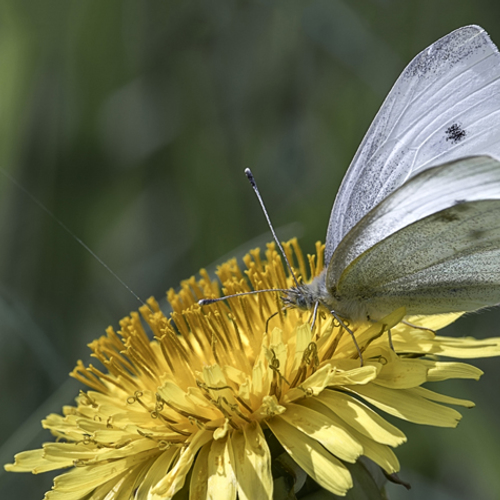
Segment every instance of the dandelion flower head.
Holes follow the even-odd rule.
[[[58,469],[71,469],[56,478],[47,500],[109,499],[166,500],[189,490],[189,499],[272,499],[273,491],[272,455],[268,440],[276,439],[284,452],[323,489],[342,496],[354,485],[349,466],[365,456],[390,475],[400,469],[393,449],[407,440],[404,434],[377,411],[419,424],[454,428],[462,416],[448,405],[471,407],[472,402],[443,395],[420,386],[425,383],[455,378],[479,378],[481,370],[459,361],[441,361],[439,357],[470,358],[500,354],[500,339],[484,341],[439,337],[433,332],[454,320],[458,314],[413,320],[427,330],[401,323],[405,311],[395,311],[381,322],[352,326],[364,360],[362,365],[351,337],[326,311],[320,311],[312,332],[309,322],[310,313],[294,309],[283,310],[279,292],[247,295],[200,308],[198,299],[267,288],[287,288],[292,284],[272,243],[263,257],[258,249],[245,256],[246,271],[242,272],[235,259],[220,266],[217,273],[223,289],[202,270],[200,279],[185,280],[179,292],[169,291],[167,297],[173,312],[167,317],[154,299],[121,322],[119,332],[110,327],[106,335],[91,343],[91,350],[104,369],[79,361],[71,375],[89,387],[76,398],[76,406],[63,407],[63,415],[51,414],[42,423],[57,439],[40,449],[19,453],[6,470],[38,473]],[[321,273],[323,266],[323,246],[317,243],[316,254],[305,259],[295,239],[284,246],[300,277],[306,282]],[[387,330],[391,329],[394,349],[389,346]]]

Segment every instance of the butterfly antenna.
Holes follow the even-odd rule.
[[[275,241],[282,255],[286,262],[288,268],[297,288],[299,288],[299,284],[284,250],[277,236],[272,224],[268,213],[263,200],[261,196],[254,177],[250,169],[246,168],[244,172],[248,179],[255,193],[260,204],[262,210],[265,216],[269,227]]]
[[[99,256],[61,221],[61,220],[33,195],[19,182],[4,169],[0,169],[0,173],[4,175],[8,179],[27,196],[67,233],[89,253],[96,259],[98,263],[104,267],[126,290],[133,295],[138,302],[150,309],[149,305],[144,301],[99,257]]]
[[[234,298],[246,295],[251,295],[260,293],[279,292],[287,292],[287,289],[283,289],[273,288],[274,289],[269,289],[255,290],[246,292],[242,292],[234,294],[226,295],[222,297],[213,298],[207,299],[202,299],[197,302],[201,306],[209,305],[217,302],[226,300],[227,299]]]

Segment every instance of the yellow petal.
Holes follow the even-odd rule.
[[[355,366],[348,371],[336,371],[330,378],[328,385],[330,387],[348,385],[366,384],[375,379],[378,375],[380,368],[379,364],[360,367],[358,365],[360,360],[347,360]],[[306,384],[309,379],[308,379],[303,383]]]
[[[356,333],[356,337],[361,346],[362,345],[371,339],[382,331],[386,331],[393,328],[403,320],[406,312],[404,307],[403,307],[396,310],[377,322],[364,324]],[[345,336],[344,342],[349,341],[352,343],[350,336]],[[361,330],[364,326],[365,330]]]
[[[287,366],[288,350],[287,345],[283,342],[282,337],[282,330],[276,328],[271,332],[269,350],[272,358],[279,362],[279,368],[282,373],[287,372]],[[268,359],[270,361],[269,356]]]
[[[46,443],[42,446],[45,452],[44,459],[53,462],[68,462],[72,464],[77,460],[86,460],[98,457],[100,453],[109,451],[109,449],[102,448],[96,450],[94,446],[82,443],[71,443],[57,442],[55,443]]]
[[[500,354],[500,337],[479,340],[471,337],[455,338],[451,337],[437,336],[431,331],[412,329],[406,328],[393,335],[393,341],[396,352],[405,352],[426,353],[461,359],[470,359],[497,356]]]
[[[178,459],[174,466],[156,485],[152,490],[151,493],[168,498],[172,496],[183,487],[187,475],[190,469],[194,459],[199,449],[205,444],[212,439],[212,432],[206,431],[199,431],[193,438],[188,447],[182,450]]]
[[[179,447],[172,447],[160,453],[147,472],[137,491],[135,500],[158,500],[161,498],[152,494],[151,491],[165,476],[179,451]]]
[[[158,388],[158,393],[166,402],[170,404],[186,413],[208,419],[213,419],[215,413],[213,409],[208,409],[193,403],[190,397],[189,399],[186,393],[177,385],[167,381],[162,387]]]
[[[430,401],[417,392],[416,389],[409,389],[393,390],[372,384],[368,386],[352,386],[348,389],[352,392],[360,396],[375,406],[399,418],[416,423],[436,426],[441,427],[455,427],[458,423],[462,416],[457,411]]]
[[[365,384],[375,379],[379,370],[378,366],[371,365],[362,367],[357,367],[348,371],[339,371],[334,363],[327,363],[317,370],[302,383],[300,387],[294,388],[287,392],[283,399],[283,403],[288,403],[304,398],[306,389],[310,395],[318,396],[325,388],[340,385]],[[360,361],[351,361],[357,365]]]
[[[471,401],[452,397],[434,392],[422,387],[412,389],[412,394],[423,397],[429,400],[447,404],[454,405],[463,406],[467,408],[472,408],[476,405]]]
[[[100,463],[96,465],[85,467],[80,467],[73,469],[69,472],[56,477],[54,481],[54,490],[58,492],[67,494],[69,498],[81,498],[78,495],[84,496],[100,486],[121,475],[129,469],[138,465],[149,458],[147,454],[142,453],[137,455],[117,460],[104,464]]]
[[[355,435],[362,445],[364,450],[363,454],[381,467],[389,474],[399,471],[400,465],[397,457],[390,447],[386,445],[378,443],[372,440],[352,429],[356,434]]]
[[[189,500],[207,500],[208,482],[208,460],[211,444],[210,442],[203,446],[197,455],[192,471],[189,492]]]
[[[238,500],[271,500],[273,491],[273,481],[271,473],[271,454],[261,428],[257,423],[244,428],[243,431],[233,433],[231,440],[232,451],[238,484]]]
[[[344,461],[354,463],[359,456],[363,453],[363,449],[359,442],[357,441],[342,428],[337,426],[322,413],[313,410],[312,408],[298,404],[288,404],[286,412],[281,415],[281,418],[311,438],[317,441],[333,454]]]
[[[264,396],[260,408],[251,416],[259,422],[273,416],[282,414],[286,411],[286,407],[279,404],[275,396]]]
[[[226,436],[233,428],[231,427],[229,419],[226,418],[221,426],[220,426],[214,431],[213,435],[213,439],[217,440],[225,438]]]
[[[283,420],[280,415],[271,419],[267,422],[268,426],[284,448],[291,456],[295,462],[321,486],[331,492],[338,495],[344,496],[353,485],[351,476],[347,469],[341,462],[328,452],[316,441],[310,438]]]
[[[249,377],[244,383],[239,386],[238,395],[239,399],[243,401],[250,407],[252,407],[252,398],[253,394],[251,392],[251,380]]]
[[[227,385],[227,381],[222,370],[218,364],[214,364],[210,366],[203,366],[203,378],[205,382],[208,386],[214,387],[225,386]]]
[[[243,371],[231,366],[226,365],[222,367],[222,369],[225,377],[230,380],[234,382],[235,384],[239,386],[247,382],[248,374]]]
[[[189,387],[187,390],[186,399],[190,404],[195,406],[199,412],[199,408],[204,408],[208,412],[207,414],[214,418],[214,409],[212,404],[206,399],[205,394],[201,390],[197,388]]]
[[[471,379],[478,380],[483,373],[480,369],[468,364],[459,362],[453,362],[449,361],[445,362],[441,362],[428,360],[421,360],[421,362],[426,364],[428,368],[427,380],[433,382],[447,380],[452,378],[457,379]]]
[[[350,425],[351,421],[347,423],[339,418],[334,412],[319,401],[318,398],[308,398],[303,400],[300,404],[324,414],[335,426],[342,429],[358,442],[362,446],[363,454],[379,465],[390,474],[399,470],[399,463],[397,457],[388,446],[376,442],[355,429]]]
[[[232,463],[229,440],[229,436],[225,439],[221,439],[212,441],[208,458],[208,479],[207,500],[236,500],[236,490],[237,492],[236,481]]]
[[[120,477],[101,486],[92,493],[91,500],[124,500],[132,498],[137,487],[140,483],[144,475],[144,467],[150,465],[150,461],[146,461],[146,463],[129,470]]]
[[[406,441],[405,435],[397,428],[388,422],[365,404],[349,395],[339,391],[331,390],[326,390],[316,399],[330,409],[350,426],[374,441],[391,446],[397,446]]]
[[[252,377],[252,391],[251,395],[254,401],[262,399],[265,395],[269,394],[270,385],[271,379],[269,376],[269,372],[268,363],[264,364],[261,359],[253,366]]]
[[[465,313],[463,312],[459,312],[457,313],[441,314],[437,315],[419,316],[409,316],[405,319],[409,324],[436,331],[445,327],[457,320],[461,316]],[[396,330],[399,328],[406,329],[410,328],[406,325],[402,324],[397,326],[394,330]]]
[[[296,371],[302,362],[304,354],[310,343],[312,338],[311,329],[308,323],[301,325],[297,327],[296,331],[297,335],[295,341],[295,352],[293,362],[290,371],[291,377],[295,376]]]
[[[439,355],[463,359],[469,359],[496,356],[500,355],[500,337],[479,340],[471,337],[459,338],[436,336],[433,346],[432,352]]]
[[[46,493],[43,500],[86,500],[89,498],[88,494],[83,491],[69,492],[63,492],[55,490],[51,490]],[[109,482],[111,486],[120,479],[116,478]],[[93,496],[89,497],[93,500]]]
[[[103,448],[99,450],[93,450],[83,445],[84,450],[79,451],[79,446],[68,443],[52,443],[46,444],[44,448],[46,452],[47,459],[54,459],[58,461],[62,458],[71,458],[72,462],[76,460],[82,461],[81,465],[93,465],[105,461],[132,456],[151,450],[155,455],[158,451],[158,443],[151,439],[139,438],[124,446],[113,448]]]
[[[11,472],[32,472],[37,468],[46,464],[46,462],[43,457],[44,451],[43,449],[38,449],[36,450],[31,450],[22,452],[15,455],[15,460],[14,464],[8,464],[4,465],[4,470]],[[61,466],[59,464],[55,464],[50,470],[59,468]]]
[[[383,356],[391,358],[381,369],[374,383],[394,389],[405,389],[419,386],[427,381],[427,366],[418,359],[409,359],[399,358],[394,352],[386,350]]]

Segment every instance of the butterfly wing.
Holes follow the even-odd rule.
[[[370,210],[413,175],[432,166],[462,157],[477,154],[489,154],[500,158],[500,54],[484,30],[477,26],[467,26],[459,29],[440,39],[415,57],[399,77],[375,118],[360,146],[344,178],[331,213],[326,240],[325,263],[329,263],[334,251],[344,237]]]
[[[339,244],[332,257],[327,272],[327,285],[331,288],[337,285],[344,270],[357,258],[369,249],[404,227],[432,214],[461,203],[487,199],[500,199],[500,162],[487,156],[464,158],[422,171],[393,192],[359,221]],[[427,245],[432,246],[435,242],[429,241]]]
[[[500,199],[460,203],[419,220],[397,231],[360,255],[344,270],[337,285],[337,292],[344,300],[362,303],[370,317],[377,318],[400,307],[405,307],[407,314],[437,314],[462,311],[470,311],[500,303]]]

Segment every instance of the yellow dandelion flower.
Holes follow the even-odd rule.
[[[471,407],[474,403],[433,392],[421,384],[453,378],[478,379],[482,371],[461,362],[440,361],[440,356],[460,358],[500,355],[500,339],[478,340],[437,337],[433,331],[456,319],[457,315],[413,320],[430,331],[400,323],[405,311],[396,311],[381,322],[356,326],[355,335],[365,361],[362,366],[350,335],[327,314],[320,313],[312,332],[308,323],[309,314],[295,309],[283,311],[279,293],[247,295],[202,308],[196,303],[201,298],[219,295],[218,285],[202,270],[202,279],[183,282],[181,292],[168,291],[168,299],[174,312],[167,318],[153,299],[138,312],[122,320],[118,334],[110,327],[106,335],[90,344],[94,356],[105,366],[105,372],[79,361],[72,375],[91,388],[77,397],[77,405],[64,407],[62,415],[50,414],[42,423],[57,439],[40,449],[17,454],[14,463],[4,467],[10,471],[39,473],[55,469],[72,468],[55,479],[53,490],[46,494],[46,499],[170,499],[183,488],[189,488],[191,499],[272,499],[273,491],[269,437],[274,436],[296,464],[326,490],[342,496],[354,485],[349,466],[365,455],[389,474],[399,471],[399,463],[392,449],[407,440],[404,434],[376,412],[374,408],[414,423],[454,428],[462,416],[448,405]],[[263,261],[257,249],[244,258],[247,269],[243,274],[234,259],[219,267],[218,275],[226,293],[237,293],[252,289],[285,288],[291,284],[273,245],[269,245]],[[321,273],[323,247],[318,243],[316,256],[309,256],[309,273],[296,240],[284,247],[291,260],[294,256],[299,275],[313,277]],[[391,328],[394,350],[389,347],[387,332]],[[145,323],[153,333],[153,341],[146,334]]]

